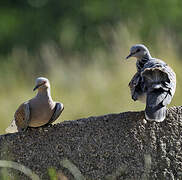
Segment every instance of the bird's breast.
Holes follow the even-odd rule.
[[[54,112],[55,104],[54,102],[48,99],[40,99],[37,101],[38,100],[30,102],[30,121],[29,126],[32,127],[37,127],[42,126],[48,123],[52,116]]]

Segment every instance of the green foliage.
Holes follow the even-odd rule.
[[[71,161],[66,158],[64,159],[60,162],[60,163],[63,167],[69,170],[70,173],[71,171],[71,173],[74,177],[75,180],[86,180],[86,179],[81,173],[77,166],[72,163]]]
[[[56,43],[58,47],[60,47],[62,52],[66,53],[81,51],[92,53],[93,49],[100,47],[108,48],[102,38],[101,30],[107,26],[112,26],[114,27],[121,22],[125,24],[129,22],[131,25],[130,29],[131,33],[135,33],[135,28],[138,27],[138,33],[144,43],[150,41],[153,43],[156,42],[157,35],[160,29],[162,28],[169,32],[173,32],[180,45],[182,44],[181,36],[182,28],[181,20],[182,16],[182,2],[179,0],[167,0],[163,1],[153,0],[140,0],[136,1],[120,0],[110,1],[112,0],[82,0],[72,1],[44,0],[14,0],[16,1],[7,0],[1,3],[0,10],[0,53],[6,54],[11,51],[13,47],[23,47],[28,48],[30,52],[39,50],[42,44],[48,41],[52,41]],[[111,39],[107,39],[107,43],[109,43]],[[106,35],[110,34],[105,30]]]
[[[0,173],[0,179],[3,180],[12,180],[12,179],[9,175],[9,174],[6,168],[1,168]],[[15,180],[15,178],[13,179],[14,180]]]
[[[8,0],[1,2],[0,11],[0,100],[1,107],[0,110],[0,133],[4,133],[4,129],[8,126],[13,117],[14,112],[21,103],[36,95],[32,91],[35,79],[39,76],[44,76],[51,80],[53,98],[64,103],[65,109],[59,121],[75,119],[92,115],[99,115],[109,113],[144,109],[144,105],[131,100],[129,90],[127,86],[130,79],[135,72],[135,63],[132,61],[123,61],[128,54],[130,46],[137,43],[145,43],[150,50],[153,56],[163,59],[171,65],[177,74],[177,90],[172,105],[180,105],[181,79],[181,62],[179,56],[179,50],[182,44],[182,40],[181,36],[182,28],[181,20],[182,14],[181,8],[182,4],[181,0],[168,0],[164,1],[152,0],[140,0],[136,1],[120,0],[84,0],[69,1],[47,0]]]
[[[51,180],[57,180],[57,174],[55,169],[53,168],[49,168],[48,171],[49,176]]]

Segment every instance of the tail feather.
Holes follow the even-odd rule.
[[[17,127],[14,119],[13,119],[10,125],[5,129],[6,133],[13,133],[18,132],[18,128]]]
[[[142,76],[146,78],[147,81],[154,82],[160,82],[161,80],[165,82],[169,82],[170,81],[167,73],[162,70],[163,69],[157,68],[147,68],[142,72]]]
[[[145,116],[147,120],[155,121],[160,122],[164,120],[166,116],[166,106],[170,103],[172,98],[171,89],[174,86],[171,86],[169,76],[167,72],[162,68],[157,67],[153,68],[147,68],[143,71],[142,76],[145,83],[145,88],[147,92],[146,107],[145,112]]]
[[[165,119],[166,115],[166,106],[163,105],[163,101],[166,97],[167,96],[167,92],[163,91],[162,91],[156,90],[158,91],[148,92],[147,94],[146,105],[145,112],[145,116],[147,120],[155,121],[157,122],[161,122]]]

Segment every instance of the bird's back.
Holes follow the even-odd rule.
[[[156,67],[164,67],[168,65],[163,61],[159,59],[154,58],[150,58],[149,61],[146,62],[143,69],[147,68]]]

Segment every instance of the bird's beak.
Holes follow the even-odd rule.
[[[135,53],[130,53],[126,58],[126,60],[133,56],[134,54]]]
[[[42,85],[36,85],[33,90],[34,91],[40,87]]]
[[[45,82],[41,83],[43,84],[39,84],[34,87],[33,91],[34,91],[40,87],[41,86],[47,83]]]

